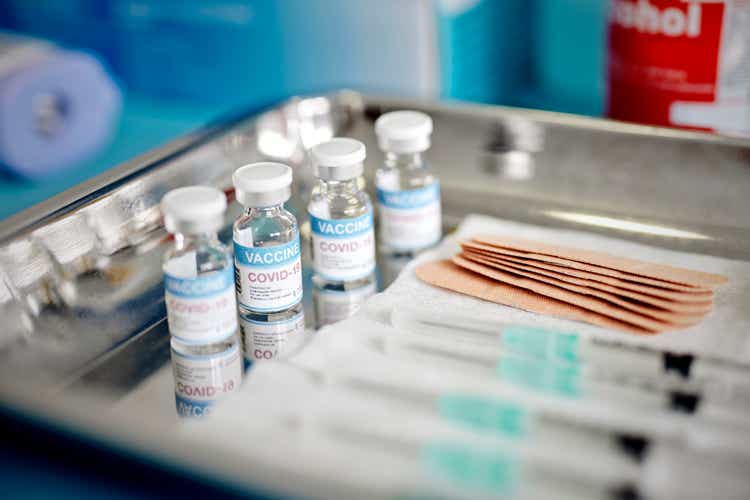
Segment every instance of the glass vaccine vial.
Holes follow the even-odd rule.
[[[311,153],[312,168],[317,181],[313,188],[308,208],[311,230],[313,265],[314,269],[313,282],[318,289],[345,290],[369,285],[374,282],[375,254],[372,207],[368,195],[360,189],[359,180],[363,173],[363,165],[366,155],[365,144],[350,138],[335,138],[312,147]]]
[[[303,342],[305,326],[302,299],[303,293],[300,238],[296,218],[284,208],[284,204],[291,196],[292,169],[283,163],[262,162],[244,166],[234,172],[233,182],[237,199],[246,209],[233,226],[233,240],[236,275],[235,279],[240,315],[240,328],[242,336],[246,363],[280,358],[296,349]]]
[[[200,417],[208,414],[213,403],[222,395],[237,391],[240,387],[242,375],[242,361],[237,334],[238,329],[232,257],[227,248],[218,241],[217,232],[223,225],[227,203],[224,193],[211,187],[193,186],[173,190],[166,194],[161,203],[165,227],[174,237],[174,246],[164,254],[163,268],[165,279],[165,299],[168,323],[171,336],[171,354],[175,387],[176,408],[179,415],[185,417]]]
[[[382,115],[376,120],[375,129],[379,146],[385,155],[384,164],[376,171],[375,180],[379,219],[379,231],[378,240],[381,250],[387,255],[412,255],[421,250],[433,246],[439,242],[442,232],[440,190],[439,180],[434,176],[422,153],[429,149],[433,126],[431,118],[424,113],[413,111],[394,111]]]

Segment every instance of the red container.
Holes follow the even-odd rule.
[[[750,135],[750,0],[611,0],[609,26],[608,93],[607,113],[611,118],[648,124],[689,128],[731,134]]]

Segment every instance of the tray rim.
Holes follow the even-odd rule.
[[[143,425],[137,416],[91,411],[102,404],[83,394],[50,394],[46,391],[12,384],[7,380],[0,380],[0,408],[17,413],[32,424],[50,428],[62,434],[104,445],[109,450],[135,460],[147,460],[161,467],[188,473],[196,466],[202,476],[225,481],[234,486],[251,489],[259,486],[255,481],[262,472],[262,466],[252,474],[248,474],[249,463],[230,465],[233,453],[227,452],[213,456],[203,453],[189,453],[190,445],[152,425]],[[143,153],[59,194],[0,221],[0,244],[43,225],[103,196],[110,191],[178,156],[200,146],[244,121],[257,118],[261,113],[278,108],[299,98],[281,100],[270,106],[243,113],[231,119],[222,119]],[[415,104],[425,109],[442,110],[494,118],[499,113],[510,113],[547,123],[647,136],[750,148],[750,139],[739,138],[708,133],[650,126],[556,112],[451,101],[429,101],[358,94],[366,105],[392,107]],[[292,493],[288,478],[275,475],[263,483],[266,488],[271,482],[277,490]],[[296,484],[296,493],[303,493],[304,485]],[[306,97],[336,97],[336,93]],[[324,485],[316,484],[319,493],[326,490]],[[243,464],[244,477],[238,474]]]
[[[296,96],[278,100],[270,104],[226,116],[144,152],[125,162],[115,165],[98,175],[0,221],[0,244],[45,225],[56,217],[64,215],[91,202],[144,173],[157,168],[171,159],[194,149],[227,132],[242,122],[253,120],[265,113],[302,99],[322,97],[334,100],[342,96],[359,99],[366,106],[395,107],[407,105],[438,111],[449,110],[455,113],[494,118],[499,113],[516,115],[544,123],[625,134],[738,147],[750,148],[750,138],[674,128],[638,124],[597,117],[519,107],[485,104],[456,100],[413,99],[355,92],[348,90],[340,90],[331,93]]]

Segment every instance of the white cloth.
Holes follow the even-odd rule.
[[[477,215],[469,215],[460,225],[454,234],[446,238],[438,248],[422,255],[406,267],[395,282],[382,294],[371,299],[372,303],[359,314],[373,314],[374,309],[385,310],[396,304],[404,303],[430,311],[457,311],[464,315],[474,314],[501,322],[554,327],[589,335],[604,337],[632,344],[647,345],[674,351],[716,356],[732,360],[750,362],[750,262],[679,252],[584,232],[541,227]],[[414,272],[415,267],[426,261],[450,257],[459,251],[458,241],[480,233],[506,235],[549,243],[600,251],[647,261],[725,275],[729,278],[729,283],[717,289],[714,310],[699,324],[686,329],[649,336],[619,332],[575,321],[546,316],[481,300],[428,285],[417,279]]]

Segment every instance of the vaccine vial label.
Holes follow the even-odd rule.
[[[234,277],[231,266],[222,270],[188,278],[179,277],[169,274],[169,263],[165,268],[165,298],[170,334],[187,342],[207,342],[224,339],[237,330],[236,300],[234,290]]]
[[[404,250],[414,250],[432,246],[438,242],[441,236],[441,217],[440,186],[437,181],[427,186],[417,189],[393,191],[377,188],[377,198],[379,205],[380,227],[380,243],[390,248]]]
[[[292,240],[284,244],[265,247],[246,247],[234,241],[237,295],[241,304],[245,307],[254,311],[263,312],[270,312],[284,310],[298,303],[302,298],[303,288],[299,233],[297,232]]]
[[[305,326],[304,313],[300,313],[292,318],[281,321],[269,322],[256,321],[241,317],[240,324],[245,360],[250,363],[258,361],[264,361],[282,358],[297,349],[304,342]]]
[[[215,401],[224,395],[239,390],[242,377],[242,363],[238,343],[225,352],[209,355],[191,355],[179,354],[172,348],[172,361],[175,386],[176,409],[179,416],[184,417],[200,417],[207,416],[210,412],[210,408]]]
[[[372,214],[370,210],[364,215],[354,218],[332,220],[319,218],[309,213],[312,236],[314,270],[321,278],[333,281],[348,281],[362,278],[367,276],[373,272],[375,267],[375,251]]]

